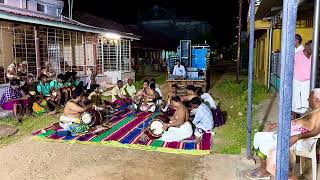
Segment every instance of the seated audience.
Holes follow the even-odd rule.
[[[217,108],[216,105],[216,104],[212,97],[209,93],[204,93],[201,87],[200,87],[198,88],[197,89],[197,94],[204,102],[206,104],[210,107],[209,108],[213,110]]]
[[[20,64],[19,65],[17,70],[17,74],[20,78],[21,79],[25,80],[24,79],[27,75],[27,68],[28,64],[27,61],[24,61]]]
[[[190,101],[192,110],[195,112],[194,120],[193,118],[192,122],[195,127],[194,134],[198,142],[199,141],[200,141],[202,137],[202,136],[206,131],[210,131],[212,130],[214,125],[212,112],[206,104],[202,103],[201,99],[199,97],[195,97]]]
[[[151,79],[150,82],[150,84],[154,83],[156,88],[156,89],[160,89],[159,85],[156,83],[155,79]]]
[[[175,114],[170,118],[170,122],[169,123],[164,125],[164,130],[166,130],[161,137],[160,140],[168,142],[179,141],[186,139],[192,136],[193,132],[192,126],[190,122],[188,121],[189,117],[189,114],[187,109],[183,104],[179,96],[173,96],[171,99],[171,106],[176,109]]]
[[[40,99],[45,100],[51,105],[54,107],[56,107],[58,106],[55,102],[54,100],[56,100],[52,97],[50,83],[48,81],[48,76],[44,74],[41,74],[40,77],[40,81],[38,85],[37,86],[37,90],[40,95]]]
[[[311,138],[320,134],[320,110],[319,112],[320,104],[320,89],[318,88],[312,90],[309,95],[308,102],[309,100],[309,107],[313,110],[301,118],[293,120],[291,123],[291,131],[290,146],[291,151],[297,150],[304,151],[310,151],[316,140],[317,139]],[[275,130],[278,124],[270,124],[266,130],[270,132],[259,132],[254,135],[253,145],[258,157],[260,158],[260,167],[251,171],[247,175],[248,178],[253,179],[265,179],[270,178],[271,174],[275,176],[276,164],[276,155],[277,135]]]
[[[53,70],[50,63],[48,62],[46,62],[44,66],[43,66],[41,70],[41,74],[43,74],[48,75],[46,76],[50,79],[55,77],[56,75],[55,71]]]
[[[23,96],[23,94],[20,88],[20,81],[15,79],[14,79],[10,81],[10,85],[4,92],[0,101],[0,103],[1,107],[5,110],[9,110],[13,111],[13,113],[14,117],[17,122],[21,122],[21,115],[22,109],[28,104],[25,104]]]
[[[116,107],[118,106],[122,106],[127,104],[131,104],[131,100],[130,99],[126,97],[126,93],[123,87],[123,82],[122,80],[118,80],[117,82],[117,86],[115,86],[112,90],[111,95],[112,93],[112,102]]]
[[[31,74],[28,74],[26,78],[26,80],[23,86],[21,86],[21,89],[24,93],[24,95],[28,95],[35,96],[36,94],[36,87],[34,85],[34,81],[35,77]]]
[[[104,91],[100,89],[100,85],[98,84],[94,84],[91,87],[93,90],[94,88],[93,92],[90,93],[88,97],[88,100],[91,101],[89,102],[94,104],[98,106],[99,106],[103,104],[103,100],[102,100],[101,96],[103,92]]]
[[[156,86],[153,82],[152,84],[151,82],[150,87],[154,92],[155,97],[154,102],[158,105],[160,105],[162,102],[162,95],[160,90],[160,94],[156,89]]]
[[[15,63],[10,64],[7,68],[7,70],[6,77],[10,80],[17,79],[17,76],[16,67]]]
[[[130,77],[130,79],[128,79],[128,83],[124,86],[124,90],[126,94],[126,97],[132,98],[134,97],[136,93],[136,89],[134,83],[133,85],[133,81]]]
[[[26,81],[25,81],[23,86],[21,86],[21,90],[23,95],[23,97],[25,97],[27,104],[27,108],[25,108],[26,113],[29,114],[30,114],[30,112],[32,105],[36,100],[35,98],[36,94],[36,88],[33,83],[34,83],[34,76],[30,74],[25,77]]]
[[[62,89],[65,87],[63,83],[64,79],[64,75],[59,73],[56,79],[51,81],[50,84],[51,94],[51,98],[59,105],[61,104],[62,92],[65,98],[65,104],[68,100],[68,91]]]

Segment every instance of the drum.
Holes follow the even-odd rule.
[[[170,122],[170,118],[168,116],[164,115],[158,115],[153,119],[158,119],[165,123],[169,123]]]
[[[140,107],[140,111],[145,112],[154,112],[156,108],[155,104],[153,103],[148,103],[146,104],[142,104]]]
[[[98,125],[100,125],[102,122],[102,116],[100,112],[95,110],[96,109],[91,109],[87,110],[88,111],[82,113],[80,117],[80,119],[82,123],[87,125],[91,127]]]
[[[165,123],[161,120],[159,119],[155,119],[151,121],[147,128],[146,134],[151,140],[160,138],[164,132],[163,128],[164,124]]]

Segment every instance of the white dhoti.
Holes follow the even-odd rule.
[[[310,80],[306,81],[300,81],[293,79],[293,83],[292,102],[292,111],[297,113],[302,114],[306,112],[308,110],[309,106],[308,97],[309,99],[310,85]]]
[[[268,156],[270,150],[271,150],[275,148],[277,144],[276,135],[274,132],[257,132],[254,136],[253,144],[254,148],[255,149],[260,151],[263,155]]]
[[[181,125],[181,126],[177,128],[178,127],[171,127],[165,132],[164,132],[162,136],[159,140],[165,141],[168,142],[174,142],[183,140],[188,138],[192,136],[193,132],[192,126],[190,122],[185,122],[185,123]]]
[[[254,149],[258,150],[263,154],[268,157],[270,154],[271,150],[272,150],[276,149],[277,143],[277,134],[274,132],[259,132],[254,135],[254,139],[253,143]],[[312,148],[316,140],[315,138],[308,138],[306,139],[302,139],[298,141],[290,148],[294,151],[311,151]]]
[[[80,123],[80,119],[78,118],[66,117],[68,116],[61,115],[60,118],[59,125],[65,130],[71,130],[69,129],[70,125],[72,125],[74,123]]]

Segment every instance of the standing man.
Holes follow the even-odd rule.
[[[294,70],[293,85],[292,104],[293,118],[296,118],[297,115],[305,113],[308,110],[309,106],[308,100],[310,88],[311,63],[312,46],[312,42],[310,39],[305,45],[305,49],[295,54],[294,63]]]
[[[304,50],[304,48],[301,43],[302,43],[302,37],[298,34],[296,34],[295,37],[295,53],[296,53],[300,52]]]
[[[176,65],[174,67],[173,74],[175,77],[175,79],[184,79],[186,76],[186,71],[184,66],[182,65],[181,64],[179,60],[177,62],[176,60]]]

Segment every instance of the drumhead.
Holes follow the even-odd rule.
[[[81,116],[81,120],[84,124],[88,124],[87,125],[91,123],[92,119],[92,115],[90,113],[84,112]]]
[[[152,134],[156,135],[160,135],[164,132],[163,127],[164,125],[162,121],[158,120],[154,120],[154,121],[150,123],[150,125],[149,129],[151,130]]]

